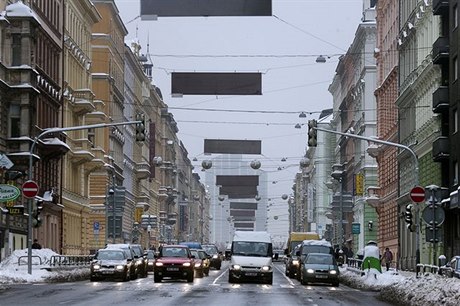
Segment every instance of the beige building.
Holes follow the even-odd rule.
[[[91,52],[91,38],[93,25],[100,21],[101,17],[97,10],[90,0],[69,0],[65,8],[64,67],[64,77],[65,81],[63,99],[64,103],[63,119],[64,127],[87,125],[92,113],[96,112],[97,108],[92,90],[91,67],[92,63]],[[88,254],[91,248],[90,241],[93,234],[93,226],[90,222],[89,189],[89,175],[95,170],[101,168],[104,164],[102,151],[95,148],[88,136],[88,129],[67,132],[67,143],[70,148],[64,159],[63,176],[62,201],[64,206],[63,213],[63,243],[62,254]]]

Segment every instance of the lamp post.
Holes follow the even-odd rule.
[[[332,171],[331,175],[339,184],[339,235],[338,239],[339,238],[338,242],[340,246],[340,248],[343,242],[343,180],[344,172],[343,167],[345,167],[341,164],[334,164],[332,167]]]

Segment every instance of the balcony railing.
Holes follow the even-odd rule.
[[[433,44],[432,54],[433,58],[433,64],[444,64],[448,63],[450,49],[448,37],[439,37]]]
[[[434,161],[442,161],[448,158],[449,158],[450,154],[449,145],[449,141],[448,137],[444,136],[440,136],[433,142],[433,146],[432,155]]]
[[[432,95],[433,111],[434,113],[438,113],[447,112],[449,109],[449,88],[446,86],[440,86],[439,88],[434,91]]]

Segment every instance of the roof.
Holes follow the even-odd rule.
[[[329,241],[323,240],[305,240],[301,243],[304,245],[316,245],[321,246],[332,247],[331,243]]]
[[[264,231],[235,231],[233,239],[233,241],[237,241],[258,242],[264,242],[271,243],[271,237],[269,233]]]

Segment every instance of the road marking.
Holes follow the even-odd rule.
[[[295,285],[291,279],[285,275],[284,271],[281,270],[278,266],[274,266],[284,277],[290,284],[291,286],[295,286]]]
[[[228,268],[222,272],[213,282],[212,285],[216,285],[216,282],[229,270]]]

